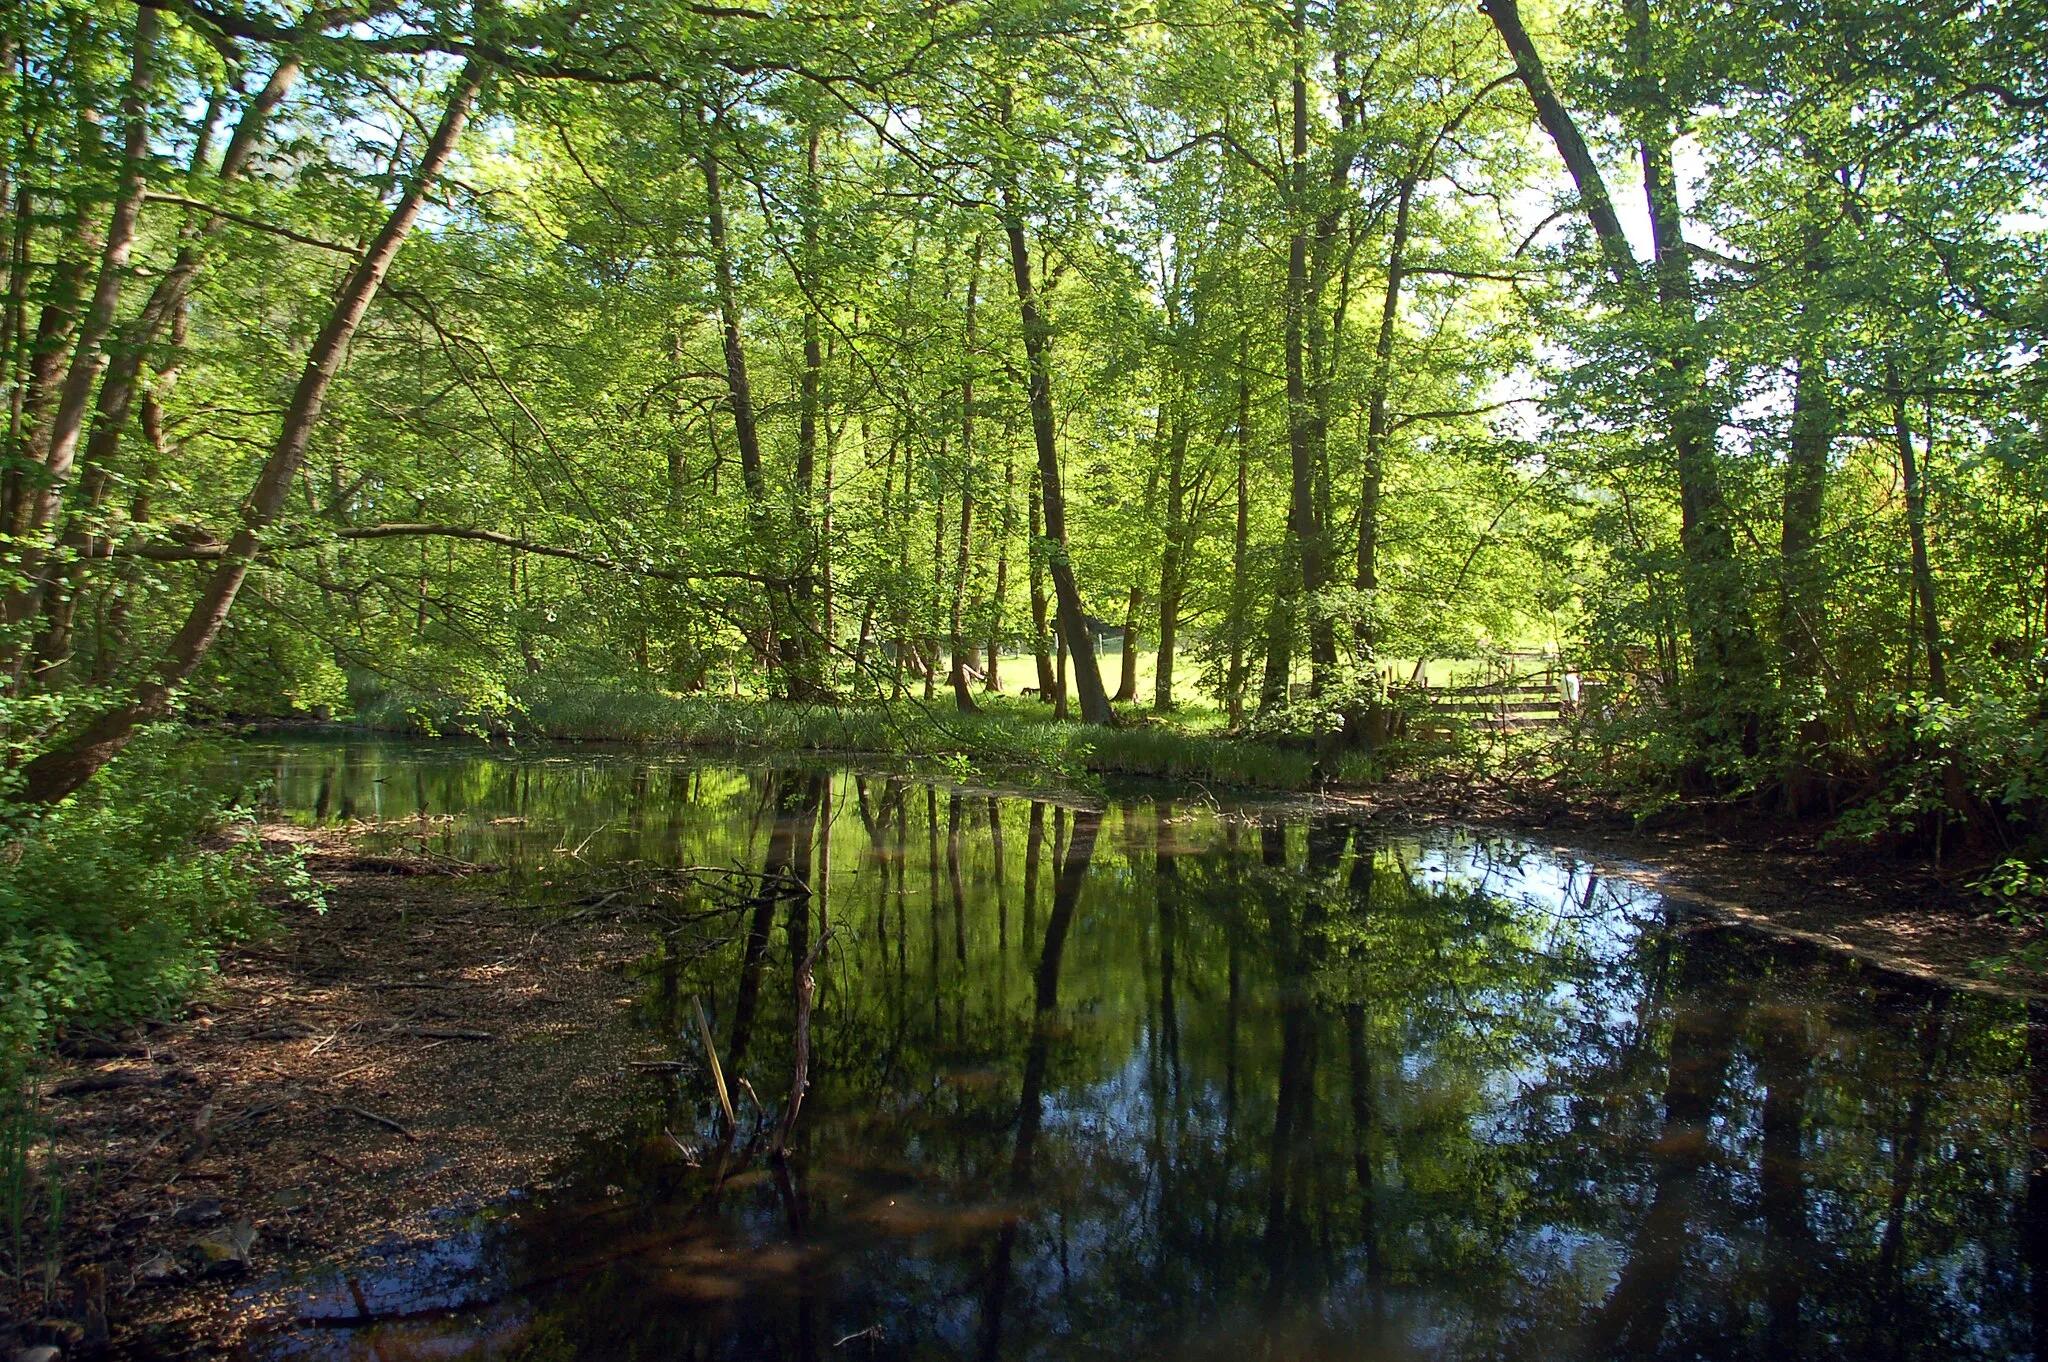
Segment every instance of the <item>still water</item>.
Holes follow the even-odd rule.
[[[2020,1357],[2048,1341],[2048,1179],[2030,1180],[2048,1132],[2048,1012],[2008,998],[1940,989],[1687,918],[1658,895],[1553,848],[1451,829],[1391,836],[1311,813],[1214,804],[1150,790],[1085,801],[965,790],[886,772],[476,747],[297,741],[236,752],[296,819],[412,820],[388,835],[505,868],[498,883],[548,914],[567,902],[652,903],[632,1025],[668,1041],[690,1070],[626,1079],[576,1161],[538,1188],[491,1207],[451,1209],[443,1238],[372,1248],[349,1275],[304,1282],[295,1326],[259,1340],[254,1358],[1434,1358]],[[809,1088],[783,1162],[768,1157],[796,1060],[801,963],[815,951]],[[729,1076],[752,1084],[729,1142],[700,1055],[693,999],[703,1004]],[[665,867],[735,867],[719,894],[693,893]]]

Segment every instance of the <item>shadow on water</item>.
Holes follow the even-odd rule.
[[[352,1271],[304,1280],[293,1323],[257,1338],[250,1358],[1508,1358],[2015,1357],[2048,1351],[2048,1177],[2048,1011],[1999,998],[1948,992],[1677,916],[1658,896],[1548,850],[1451,831],[1389,840],[1318,816],[1273,819],[1143,797],[1091,811],[850,771],[298,742],[237,757],[274,770],[281,805],[306,821],[385,820],[390,837],[505,866],[509,889],[545,898],[616,866],[738,866],[754,873],[724,914],[650,932],[633,1021],[693,1060],[700,1002],[740,1096],[738,1131],[726,1130],[709,1078],[696,1070],[637,1078],[622,1114],[546,1187],[450,1221],[438,1239],[370,1248]],[[806,1017],[810,1084],[783,1158],[772,1153]]]

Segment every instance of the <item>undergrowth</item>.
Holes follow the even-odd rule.
[[[231,797],[202,778],[198,753],[166,731],[145,736],[77,795],[48,810],[0,802],[8,831],[0,853],[0,1065],[10,1081],[63,1028],[108,1026],[150,1015],[184,998],[208,975],[219,947],[264,928],[263,894],[274,890],[314,898],[318,891],[296,856],[265,851]]]

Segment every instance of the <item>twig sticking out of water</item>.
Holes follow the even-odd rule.
[[[737,1130],[736,1117],[716,1048],[714,1037],[700,1001],[693,994],[692,1003],[710,1071],[726,1122],[728,1130]]]
[[[778,1160],[786,1157],[788,1139],[797,1119],[808,1084],[811,1024],[815,987],[813,967],[820,953],[833,934],[829,926],[810,947],[799,970],[796,983],[795,1053],[789,1098],[776,1132],[772,1153]]]

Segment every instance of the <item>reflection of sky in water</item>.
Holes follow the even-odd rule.
[[[947,863],[953,792],[879,775],[465,748],[299,743],[236,755],[275,779],[284,809],[305,820],[394,819],[381,835],[504,866],[505,891],[557,901],[630,863],[766,866],[829,820],[832,866],[829,906],[839,933],[820,977],[814,1074],[792,1186],[803,1192],[801,1236],[775,1180],[758,1172],[714,1195],[700,1173],[646,1162],[664,1126],[709,1144],[717,1134],[702,1081],[645,1079],[621,1097],[620,1133],[511,1218],[464,1222],[433,1243],[369,1251],[351,1277],[308,1283],[301,1316],[387,1318],[371,1328],[299,1327],[257,1349],[275,1357],[628,1356],[865,1356],[1451,1358],[1584,1355],[1591,1338],[1626,1356],[2016,1356],[2033,1347],[2032,1252],[2048,1252],[2026,1202],[2032,1129],[2048,1132],[2048,1083],[2028,1067],[2024,1009],[2003,1000],[1942,993],[1723,929],[1673,931],[1661,896],[1549,848],[1455,832],[1355,837],[1340,824],[1288,813],[1282,840],[1203,805],[1179,804],[1165,833],[1149,798],[1111,801],[1063,943],[1053,1009],[1036,1012],[1041,953],[1056,916],[1054,841],[1072,836],[1072,813],[1042,809],[1036,902],[1025,903],[1029,799],[1002,797],[1000,881],[985,790],[962,800],[959,899]],[[745,959],[737,938],[702,958],[667,955],[650,933],[645,993],[629,1020],[657,1038],[693,1033],[688,999],[700,995],[727,1036]],[[772,1106],[787,1086],[791,1026],[787,902],[771,902],[747,1073]]]

